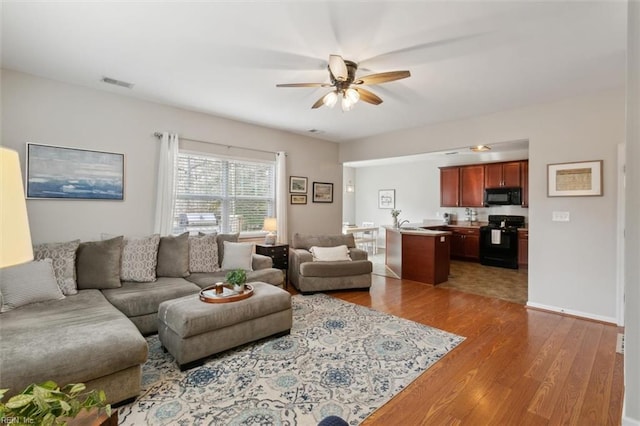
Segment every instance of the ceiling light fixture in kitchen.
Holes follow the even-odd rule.
[[[492,149],[488,146],[484,145],[478,145],[470,147],[470,150],[474,152],[483,152],[491,150]]]

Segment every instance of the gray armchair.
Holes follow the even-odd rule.
[[[290,246],[289,271],[289,279],[296,289],[303,294],[317,292],[348,289],[367,289],[371,287],[371,280],[372,264],[368,259],[367,251],[357,248],[352,234],[321,235],[306,235],[295,233]],[[348,247],[351,260],[323,261],[314,261],[310,248],[314,246],[323,247],[336,247],[344,244]]]

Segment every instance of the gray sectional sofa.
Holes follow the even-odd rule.
[[[140,392],[142,366],[147,358],[148,349],[144,335],[157,332],[157,312],[161,302],[196,293],[203,288],[224,280],[227,270],[218,268],[233,264],[231,257],[224,259],[225,246],[238,240],[238,234],[220,234],[215,237],[215,250],[210,243],[207,248],[218,252],[216,271],[190,272],[190,267],[199,270],[189,262],[189,256],[203,258],[190,251],[196,242],[187,236],[157,238],[156,253],[143,251],[137,241],[129,241],[121,237],[83,243],[76,241],[35,248],[36,258],[52,259],[51,278],[58,293],[38,298],[34,293],[43,291],[47,277],[35,284],[30,266],[42,263],[37,261],[0,270],[0,388],[9,388],[5,398],[20,392],[29,384],[52,380],[61,385],[82,382],[90,389],[104,389],[110,403],[115,404],[136,397]],[[251,253],[249,261],[253,270],[247,272],[248,282],[259,281],[282,287],[284,283],[284,272],[273,268],[271,258]],[[139,281],[123,281],[127,274]],[[144,268],[154,276],[144,278]],[[71,267],[69,258],[72,253],[73,258]],[[185,257],[185,240],[188,252]],[[126,249],[130,255],[125,259]]]

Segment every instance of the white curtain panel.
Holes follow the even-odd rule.
[[[158,167],[156,208],[154,232],[163,235],[171,235],[173,231],[173,212],[175,201],[175,188],[176,166],[178,153],[179,139],[177,134],[171,134],[167,132],[163,132],[161,137]]]
[[[277,229],[277,241],[286,245],[288,241],[287,216],[288,198],[287,200],[288,187],[286,167],[286,153],[281,151],[276,153],[276,207]]]

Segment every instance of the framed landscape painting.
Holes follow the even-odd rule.
[[[306,194],[307,192],[307,178],[305,177],[294,176],[290,176],[290,187],[289,192],[292,193],[301,193]]]
[[[602,168],[603,164],[602,160],[587,161],[568,163],[548,164],[548,197],[587,196],[603,196],[603,190]]]
[[[124,154],[96,151],[39,144],[27,143],[26,172],[27,199],[75,199],[98,200],[124,200]]]
[[[313,182],[313,203],[333,203],[333,184],[331,183],[317,182]]]

